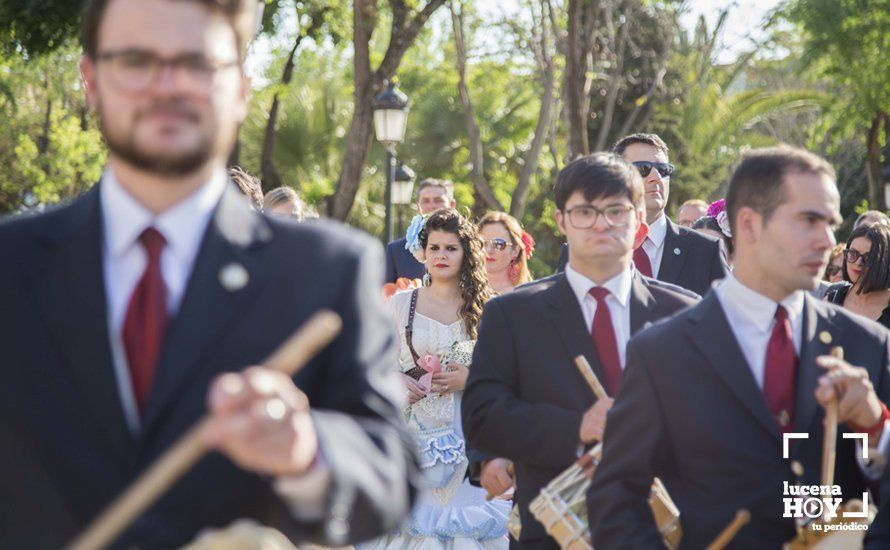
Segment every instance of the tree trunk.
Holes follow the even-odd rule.
[[[881,165],[880,159],[881,153],[879,139],[881,125],[887,123],[887,115],[879,111],[874,117],[870,128],[868,132],[866,145],[867,161],[868,196],[870,208],[884,211],[887,207],[884,203],[884,196]]]
[[[464,17],[462,7],[457,6],[452,1],[450,8],[456,51],[456,64],[459,77],[458,85],[459,97],[464,113],[465,122],[468,134],[471,165],[470,178],[476,191],[476,196],[483,201],[487,208],[499,211],[504,209],[495,196],[485,176],[484,169],[484,150],[481,137],[481,133],[475,118],[474,111],[468,88],[466,76],[467,53],[464,31]]]
[[[347,138],[341,170],[334,193],[328,200],[327,209],[330,216],[335,219],[345,221],[353,205],[361,180],[361,175],[372,139],[373,123],[373,97],[383,89],[384,82],[394,75],[404,54],[411,45],[431,15],[444,4],[445,0],[431,0],[412,18],[408,18],[409,9],[403,0],[389,0],[393,13],[389,44],[379,67],[373,73],[370,66],[369,44],[377,19],[377,0],[354,0],[354,18],[353,33],[354,55],[354,112]]]
[[[49,148],[51,127],[52,105],[52,100],[48,98],[46,102],[46,110],[41,134],[38,138],[36,143],[39,155],[44,156],[47,152]]]
[[[548,19],[545,15],[545,3],[541,4],[541,21],[540,46],[538,55],[540,68],[542,72],[542,81],[543,91],[538,118],[531,145],[524,159],[524,163],[511,199],[510,214],[520,220],[526,207],[532,178],[537,169],[541,152],[549,135],[553,111],[555,80],[553,61],[548,45],[548,34],[547,29]]]
[[[567,131],[568,158],[571,160],[589,153],[589,147],[587,131],[587,116],[589,109],[589,91],[590,87],[589,64],[589,49],[590,41],[587,24],[592,17],[593,0],[568,0],[568,18],[565,53],[566,58],[564,80],[565,112]]]
[[[607,89],[606,100],[603,117],[598,134],[595,150],[600,151],[605,149],[610,134],[618,96],[619,87],[624,74],[625,49],[630,25],[629,20],[620,24],[619,34],[616,41],[614,35],[609,39],[612,46],[612,68]],[[611,18],[611,10],[607,10],[606,17]]]

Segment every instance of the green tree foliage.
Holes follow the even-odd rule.
[[[0,38],[6,53],[25,53],[30,56],[45,54],[63,46],[78,34],[79,30],[80,13],[84,0],[4,0],[0,5]]]

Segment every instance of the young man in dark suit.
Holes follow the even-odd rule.
[[[406,238],[402,237],[386,245],[386,282],[395,282],[398,278],[421,279],[425,273],[425,268],[406,248]],[[443,208],[455,208],[456,202],[454,198],[453,182],[449,181],[431,178],[426,178],[418,184],[416,206],[420,214],[427,214]]]
[[[635,169],[613,154],[600,153],[576,160],[561,170],[556,183],[556,222],[570,244],[570,257],[566,272],[527,285],[488,302],[485,307],[462,406],[463,424],[468,446],[495,458],[482,467],[482,482],[491,492],[500,492],[506,459],[515,464],[517,492],[514,497],[519,505],[523,528],[518,548],[558,548],[528,510],[528,505],[543,487],[578,458],[581,447],[601,439],[612,398],[597,400],[574,364],[574,357],[584,354],[609,394],[614,395],[622,376],[624,345],[633,333],[696,302],[699,298],[689,291],[641,276],[632,266],[632,248],[645,237],[642,181]]]
[[[658,135],[641,133],[624,137],[615,144],[613,152],[635,166],[644,179],[646,217],[649,233],[640,246],[634,251],[633,260],[638,270],[646,276],[677,285],[704,296],[710,288],[713,281],[723,278],[728,270],[724,252],[718,240],[676,224],[667,218],[665,211],[670,191],[670,179],[675,167],[668,160],[668,147]],[[563,271],[568,257],[568,248],[564,244],[558,263],[557,272]]]
[[[331,224],[304,225],[268,218],[254,211],[227,179],[225,162],[247,109],[248,84],[240,63],[255,26],[256,2],[246,0],[90,0],[84,13],[82,73],[90,106],[96,110],[109,151],[108,166],[99,184],[73,203],[38,216],[9,220],[0,225],[0,255],[14,259],[0,273],[0,346],[4,353],[0,404],[0,548],[57,548],[65,545],[204,414],[211,415],[203,439],[215,450],[188,472],[117,540],[115,547],[173,548],[186,544],[202,529],[225,526],[240,518],[251,518],[278,529],[294,541],[311,540],[337,545],[371,537],[398,526],[410,508],[417,474],[412,441],[400,423],[401,388],[392,368],[396,361],[394,337],[379,299],[382,252],[370,239]],[[344,321],[341,335],[293,379],[256,365],[322,307],[335,310]]]
[[[841,220],[834,171],[825,160],[803,150],[785,146],[753,151],[745,156],[730,180],[727,204],[735,245],[734,271],[698,305],[634,337],[628,345],[626,377],[609,416],[602,456],[588,498],[588,517],[596,548],[659,547],[662,538],[653,524],[647,501],[652,477],[660,477],[679,509],[684,548],[703,548],[711,542],[741,508],[749,511],[752,519],[733,540],[740,548],[776,548],[795,537],[795,517],[784,517],[785,486],[820,484],[824,406],[833,395],[839,400],[839,432],[868,433],[869,461],[862,459],[858,441],[838,437],[835,479],[845,499],[862,498],[864,490],[876,487],[888,442],[887,401],[890,397],[887,330],[873,322],[811,297],[807,291],[816,287],[834,243],[833,227]],[[834,346],[843,347],[846,361],[827,357]],[[789,432],[805,434],[788,442],[787,456],[783,456],[783,440]]]

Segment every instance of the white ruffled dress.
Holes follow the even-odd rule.
[[[485,501],[485,490],[472,486],[465,478],[468,464],[460,416],[461,392],[442,396],[432,394],[405,409],[407,424],[416,437],[423,473],[428,486],[421,495],[407,523],[397,532],[358,546],[362,549],[423,549],[506,549],[508,545],[506,523],[510,510],[509,502],[499,500]],[[446,325],[416,312],[413,327],[413,345],[418,355],[435,354],[441,358],[456,343],[469,341],[462,320]],[[405,331],[410,303],[411,291],[404,291],[393,296],[388,304],[398,326],[400,341],[400,366],[402,373],[411,370],[415,365],[405,339]]]

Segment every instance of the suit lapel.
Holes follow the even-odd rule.
[[[688,253],[686,239],[680,239],[679,228],[668,219],[666,219],[666,232],[663,247],[662,258],[657,279],[662,281],[673,282],[679,280],[679,276],[685,263]]]
[[[805,292],[804,301],[800,357],[798,365],[794,425],[795,431],[803,431],[812,432],[811,428],[816,416],[818,405],[814,395],[822,370],[816,363],[816,357],[823,355],[828,355],[833,343],[840,342],[842,338],[842,330],[831,322],[823,312],[820,315],[820,305]],[[801,440],[795,440],[795,447]]]
[[[250,248],[271,239],[271,231],[262,217],[253,211],[231,186],[227,187],[207,228],[178,312],[168,328],[143,420],[143,434],[148,435],[163,416],[173,398],[191,376],[201,367],[200,357],[216,339],[224,327],[235,319],[241,308],[248,304],[264,283],[268,274],[250,253]],[[221,274],[226,268],[239,270],[238,266],[247,272],[247,282],[242,288],[225,288],[221,282]]]
[[[630,333],[631,337],[647,325],[656,320],[655,310],[657,306],[655,299],[649,291],[647,286],[641,275],[635,269],[632,280],[630,303]]]
[[[103,266],[103,225],[98,184],[63,213],[58,214],[54,224],[47,227],[46,235],[48,247],[46,263],[35,269],[36,300],[62,357],[64,367],[69,369],[74,381],[74,390],[80,394],[83,406],[93,417],[93,423],[104,431],[112,449],[122,457],[127,457],[131,449],[132,437],[127,426],[116,382],[117,378],[111,354]]]
[[[568,355],[573,363],[569,367],[583,387],[588,387],[582,376],[574,366],[574,358],[581,354],[587,359],[600,382],[604,384],[605,378],[590,334],[587,327],[579,304],[564,273],[556,276],[556,281],[551,288],[546,291],[550,317]],[[592,390],[588,390],[592,396]]]
[[[710,293],[689,313],[694,326],[689,330],[689,337],[739,401],[743,408],[753,415],[759,424],[778,439],[779,435],[778,429],[761,391],[741,350],[717,297],[714,293]]]

